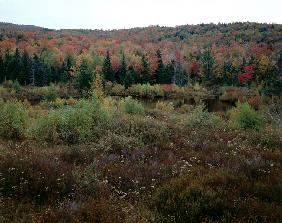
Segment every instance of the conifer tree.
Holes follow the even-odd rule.
[[[4,61],[2,57],[2,55],[0,55],[0,83],[2,83],[3,82],[5,78],[5,74]]]
[[[93,79],[92,71],[89,65],[85,59],[83,59],[81,64],[79,68],[78,75],[78,84],[79,88],[81,91],[85,90],[89,90],[91,86],[91,83]]]
[[[18,80],[21,85],[26,85],[28,82],[28,77],[30,73],[31,65],[31,60],[28,53],[26,52],[28,51],[25,51],[21,59],[21,70],[19,76],[18,75]]]
[[[150,71],[149,64],[148,60],[144,54],[142,57],[142,70],[140,75],[140,79],[139,82],[143,84],[146,84],[150,82],[151,80]]]
[[[102,72],[104,76],[105,80],[113,82],[115,82],[114,72],[112,68],[110,55],[108,50],[107,53],[107,54],[104,61],[103,65]]]
[[[164,65],[162,59],[161,51],[158,49],[156,53],[156,54],[158,61],[156,73],[156,80],[158,84],[165,84],[166,82],[165,66]]]
[[[121,61],[117,74],[116,78],[117,82],[118,83],[124,85],[125,80],[127,72],[127,65],[124,52],[123,51]]]
[[[134,84],[135,84],[136,80],[136,71],[135,71],[133,66],[129,66],[128,71],[127,71],[124,83],[125,87],[127,88]]]

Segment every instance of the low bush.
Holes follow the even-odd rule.
[[[68,198],[73,191],[74,179],[72,176],[70,167],[65,165],[52,157],[48,157],[41,153],[33,153],[35,152],[24,153],[15,151],[14,153],[10,153],[1,156],[0,168],[1,176],[1,195],[5,197],[12,197],[23,200],[28,199],[41,203],[60,198]]]
[[[130,116],[126,115],[115,119],[113,124],[112,131],[116,134],[132,138],[139,139],[145,144],[158,145],[162,145],[166,144],[169,140],[170,132],[168,127],[167,124],[161,121],[155,120],[148,117],[136,116]]]
[[[74,188],[77,195],[78,196],[83,199],[84,197],[84,199],[90,196],[97,196],[98,194],[98,183],[97,179],[98,175],[95,163],[93,161],[92,163],[85,167],[81,167],[79,166],[74,168],[72,172],[74,179],[76,183]]]
[[[140,85],[142,84],[138,84],[136,85],[132,85],[132,86],[128,88],[128,94],[132,96],[138,97],[149,98],[163,97],[164,95],[164,91],[161,85],[154,85],[146,84]]]
[[[221,128],[225,127],[225,123],[223,119],[219,116],[208,112],[203,104],[200,104],[193,109],[192,112],[188,118],[186,124],[187,127],[192,128],[206,127],[215,128]]]
[[[118,152],[124,150],[128,150],[139,148],[143,148],[144,146],[143,142],[138,138],[140,137],[125,136],[114,133],[109,132],[103,137],[101,137],[97,145],[97,149],[105,151]]]
[[[68,143],[72,144],[85,141],[91,137],[93,128],[96,124],[101,123],[105,123],[109,117],[109,114],[103,109],[98,101],[94,100],[90,102],[85,101],[81,101],[73,107],[67,107],[56,110],[49,113],[47,117],[43,117],[39,118],[37,125],[34,132],[35,137],[40,140],[43,141],[58,143]]]
[[[0,102],[0,136],[4,138],[14,139],[14,138],[18,139],[22,138],[26,136],[26,132],[28,120],[28,113],[24,106],[21,102],[15,101],[2,102],[4,101]]]
[[[125,98],[121,101],[119,106],[121,111],[130,114],[143,114],[144,112],[144,108],[142,104],[130,96]]]
[[[119,84],[115,84],[111,89],[111,95],[120,96],[126,95],[125,94],[125,88],[124,86]]]
[[[46,91],[44,97],[44,99],[48,102],[55,102],[58,97],[59,99],[59,95],[54,85],[52,85],[48,87],[47,86]]]
[[[280,183],[276,182],[272,184],[266,184],[263,179],[253,185],[253,179],[249,178],[242,173],[219,169],[215,170],[202,170],[198,168],[191,171],[190,174],[173,179],[167,184],[159,189],[154,193],[150,207],[151,210],[154,210],[157,222],[230,222],[236,222],[240,219],[244,219],[244,222],[279,222],[282,216],[281,209],[279,197],[282,189]],[[273,202],[269,207],[268,202]],[[268,211],[270,206],[272,211]]]
[[[158,110],[168,112],[173,112],[174,110],[174,106],[172,102],[168,102],[160,101],[162,102],[158,101],[156,104],[155,109]]]
[[[248,103],[242,103],[238,102],[235,108],[231,109],[229,113],[230,119],[230,126],[234,128],[250,129],[258,131],[263,127],[264,123],[262,117],[253,109],[251,107]]]

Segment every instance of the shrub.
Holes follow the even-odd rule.
[[[144,112],[144,108],[142,104],[130,96],[125,98],[120,102],[120,110],[123,112],[130,114],[143,114]]]
[[[154,85],[146,84],[140,85],[142,84],[138,84],[136,85],[132,85],[132,86],[128,88],[128,91],[129,95],[137,97],[144,97],[151,98],[160,97],[164,96],[164,91],[161,85]]]
[[[111,90],[111,93],[112,95],[121,96],[125,95],[125,87],[123,85],[117,84],[113,86]]]
[[[84,168],[79,166],[74,169],[72,173],[76,183],[75,187],[76,193],[77,194],[84,197],[84,198],[97,195],[98,191],[98,186],[97,175],[98,177],[96,166],[94,162],[92,162],[92,163],[85,167]]]
[[[44,97],[44,99],[48,102],[52,102],[56,101],[56,100],[59,96],[59,95],[55,87],[53,86],[55,85],[50,85],[52,86],[47,87],[46,93]]]
[[[145,144],[162,145],[166,144],[169,140],[170,133],[169,130],[168,126],[164,122],[146,117],[138,116],[130,116],[126,115],[115,119],[114,123],[113,124],[112,131],[116,134],[121,135],[124,137],[128,137],[132,138],[139,139]]]
[[[27,125],[28,121],[28,113],[24,106],[21,102],[15,101],[10,101],[8,102],[0,102],[0,136],[6,138],[11,138],[9,139],[16,138],[23,138],[26,134]]]
[[[108,134],[101,138],[98,143],[97,148],[97,149],[105,151],[119,152],[119,151],[135,149],[144,147],[144,145],[140,139],[138,138],[140,137],[124,136],[119,134],[108,132]]]
[[[242,103],[238,102],[236,106],[236,108],[231,109],[229,114],[230,118],[230,126],[236,128],[248,129],[259,130],[263,127],[264,123],[263,124],[263,119],[259,116],[255,110],[251,108],[251,106],[247,103]]]
[[[42,141],[60,143],[60,142],[73,144],[74,143],[83,142],[90,138],[93,129],[95,125],[99,122],[105,122],[109,118],[109,114],[101,108],[101,104],[97,101],[93,101],[89,102],[85,101],[81,101],[73,107],[68,107],[53,111],[48,114],[47,117],[43,117],[39,118],[37,125],[34,132],[35,137]]]
[[[63,109],[58,111],[54,111],[48,114],[47,117],[43,117],[38,120],[37,126],[35,130],[35,136],[40,140],[50,142],[58,143],[62,142],[69,143],[76,143],[80,142],[85,141],[87,137],[90,133],[92,122],[91,116],[85,113],[86,112],[81,112],[77,109],[66,108],[68,109]]]
[[[230,205],[225,196],[221,193],[211,188],[206,186],[201,183],[196,182],[195,177],[197,178],[197,176],[188,176],[190,177],[181,177],[174,179],[168,184],[160,188],[154,195],[152,199],[152,205],[155,209],[157,213],[157,218],[158,222],[202,222],[203,220],[207,220],[207,222],[213,221],[217,221],[221,220],[226,212],[230,209]],[[194,186],[189,182],[195,181]]]
[[[169,112],[173,112],[174,110],[174,106],[172,102],[168,102],[160,101],[162,102],[158,101],[156,104],[155,109],[158,110]]]
[[[208,112],[203,104],[200,104],[194,108],[192,112],[188,118],[186,125],[190,128],[204,127],[217,128],[223,128],[225,125],[225,123],[222,118],[214,114]]]
[[[15,91],[16,93],[20,92],[21,88],[21,86],[17,80],[16,80],[14,81],[13,82],[12,87]]]
[[[59,198],[67,198],[73,191],[74,180],[71,174],[71,169],[56,159],[52,156],[47,156],[43,153],[35,153],[35,151],[29,152],[27,153],[18,151],[14,151],[13,154],[9,153],[1,156],[0,168],[1,176],[1,194],[5,197],[14,197],[21,200],[29,199],[40,203]]]

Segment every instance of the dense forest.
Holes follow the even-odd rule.
[[[53,30],[32,26],[25,26],[6,23],[0,23],[0,81],[11,80],[16,80],[22,85],[44,86],[53,83],[69,83],[81,90],[90,88],[94,72],[102,75],[104,80],[128,86],[139,83],[144,84],[174,84],[181,86],[198,83],[208,87],[221,86],[250,86],[259,88],[264,95],[274,95],[281,94],[282,84],[282,25],[274,24],[243,23],[186,25],[173,28],[156,26],[130,29],[105,31],[101,30]]]

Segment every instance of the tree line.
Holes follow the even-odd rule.
[[[256,57],[252,57],[247,60],[244,58],[239,66],[234,66],[231,59],[224,62],[221,74],[216,73],[217,64],[215,59],[212,54],[211,50],[207,47],[198,55],[191,59],[191,65],[189,70],[185,69],[180,60],[174,59],[167,63],[163,63],[162,53],[159,48],[155,53],[157,59],[155,71],[150,68],[150,62],[146,55],[142,53],[141,65],[141,69],[137,70],[133,65],[128,65],[125,53],[121,51],[119,64],[117,69],[113,68],[111,56],[108,50],[101,65],[101,69],[96,69],[85,58],[78,62],[71,56],[66,56],[60,65],[51,65],[43,61],[37,54],[29,55],[27,51],[21,52],[17,47],[14,54],[7,50],[2,57],[0,53],[0,82],[7,80],[17,80],[21,85],[44,86],[53,83],[71,83],[80,90],[86,90],[90,88],[93,80],[94,69],[100,73],[105,83],[107,81],[123,85],[127,88],[134,84],[174,84],[180,86],[184,86],[195,83],[200,83],[206,86],[212,87],[228,85],[229,86],[242,86],[249,87],[253,84],[263,86],[264,93],[269,94],[281,94],[282,88],[282,50],[279,54],[275,63],[270,63],[263,57],[258,60]]]

